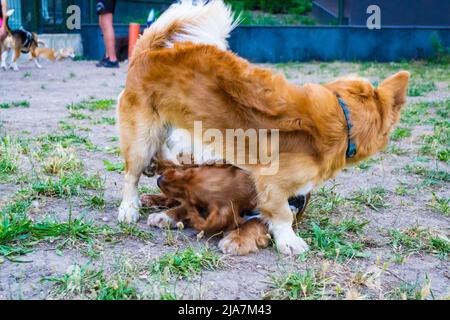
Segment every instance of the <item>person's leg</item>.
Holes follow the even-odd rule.
[[[116,62],[117,60],[116,52],[115,47],[115,34],[113,24],[113,13],[104,13],[99,16],[99,21],[101,29],[103,34],[106,51],[106,57],[112,62]]]

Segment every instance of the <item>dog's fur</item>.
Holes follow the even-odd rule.
[[[257,251],[258,249],[267,247],[270,239],[268,229],[265,223],[257,217],[247,222],[243,217],[256,209],[257,197],[255,186],[249,174],[239,168],[227,165],[223,166],[195,166],[187,167],[176,166],[171,163],[160,161],[158,165],[158,171],[161,175],[158,179],[158,185],[164,195],[142,195],[141,200],[143,207],[165,207],[171,209],[167,211],[150,215],[148,219],[148,225],[162,228],[167,227],[177,227],[181,223],[185,226],[193,228],[207,235],[221,234],[228,231],[226,237],[220,241],[219,246],[225,253],[231,252],[242,255]]]
[[[344,78],[325,85],[309,84],[298,86],[290,83],[281,75],[275,75],[269,70],[259,68],[227,51],[226,38],[235,25],[231,11],[221,0],[195,5],[191,0],[187,0],[169,9],[151,28],[147,29],[139,41],[132,57],[125,89],[119,98],[118,110],[121,148],[126,164],[123,201],[119,211],[119,221],[135,222],[139,217],[139,200],[137,187],[140,175],[157,152],[164,154],[164,145],[170,134],[170,128],[181,128],[193,132],[193,121],[201,121],[204,129],[218,129],[225,135],[225,129],[280,129],[279,172],[270,176],[262,174],[263,165],[238,165],[251,173],[256,186],[258,197],[258,208],[267,222],[279,250],[287,254],[298,254],[308,250],[307,244],[294,233],[292,226],[293,217],[287,201],[291,195],[308,193],[313,188],[332,178],[345,167],[360,162],[386,147],[390,133],[400,118],[400,110],[405,103],[409,77],[409,72],[400,72],[384,81],[376,89],[366,80],[355,78]],[[356,156],[347,160],[348,130],[343,111],[338,102],[337,94],[347,103],[353,125],[351,135],[357,146]],[[236,161],[223,152],[222,157],[232,164]]]
[[[36,60],[43,57],[51,61],[56,61],[56,60],[60,61],[69,58],[73,59],[75,56],[74,50],[71,48],[64,48],[57,51],[56,50],[52,48],[43,47],[39,47],[35,49]],[[34,57],[30,56],[30,60],[34,59],[32,58]]]
[[[163,193],[162,195],[142,195],[141,200],[143,207],[149,208],[153,207],[170,208],[168,211],[149,215],[148,225],[159,227],[178,227],[180,222],[185,226],[192,227],[205,234],[219,234],[230,231],[220,242],[219,246],[224,253],[234,253],[240,255],[245,255],[267,246],[270,238],[267,226],[256,214],[257,196],[254,183],[249,173],[231,165],[199,166],[178,166],[166,161],[156,161],[156,173],[161,175],[158,181],[158,185]],[[299,221],[309,200],[308,195],[304,207],[299,209],[295,221]],[[251,220],[246,219],[251,216]]]
[[[224,252],[229,252],[228,237],[235,237],[232,244],[238,247],[232,249],[236,254],[247,254],[268,246],[269,241],[268,230],[264,222],[256,218],[254,222],[244,221],[244,215],[249,213],[257,207],[257,196],[253,181],[247,172],[232,166],[223,167],[213,166],[200,167],[167,169],[158,179],[158,184],[161,190],[168,199],[164,200],[160,197],[151,198],[153,203],[157,200],[167,204],[169,199],[175,199],[179,205],[165,212],[150,215],[148,219],[148,225],[162,228],[167,226],[176,227],[181,221],[186,227],[191,227],[207,235],[211,235],[234,231],[221,241],[219,245]],[[146,197],[143,202],[148,205],[150,199]]]

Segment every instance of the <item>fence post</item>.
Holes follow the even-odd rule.
[[[339,25],[343,25],[344,24],[345,6],[345,0],[339,0],[339,6],[338,10],[339,10],[338,14],[339,18],[338,17],[339,23]]]

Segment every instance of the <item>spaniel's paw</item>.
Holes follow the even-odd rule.
[[[173,229],[177,228],[177,223],[164,212],[152,214],[148,217],[147,224],[149,226],[156,227],[162,229],[169,228],[173,228]]]
[[[143,208],[149,208],[161,206],[158,200],[155,196],[156,195],[142,195],[140,198],[141,203]]]
[[[256,239],[250,235],[244,235],[240,234],[238,230],[235,230],[222,239],[219,243],[219,248],[224,254],[238,255],[242,256],[257,252],[261,248],[267,247],[269,242],[270,236],[266,235],[260,237]]]

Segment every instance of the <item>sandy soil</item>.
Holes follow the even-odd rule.
[[[441,298],[450,296],[450,274],[448,257],[420,251],[410,255],[400,264],[393,260],[394,251],[387,231],[391,229],[402,230],[416,224],[448,237],[450,230],[449,217],[432,209],[432,191],[442,198],[448,199],[450,195],[448,182],[432,187],[417,188],[423,178],[403,171],[405,164],[416,162],[421,134],[432,131],[431,125],[413,126],[412,136],[394,143],[408,152],[400,156],[386,152],[375,156],[376,161],[367,169],[354,168],[346,170],[336,179],[328,183],[327,187],[334,186],[334,192],[346,200],[359,190],[382,186],[386,191],[385,201],[390,206],[376,211],[362,205],[357,208],[344,204],[327,214],[334,222],[352,217],[369,222],[360,238],[364,239],[367,257],[340,260],[326,258],[317,250],[302,258],[290,258],[279,255],[272,247],[246,257],[222,257],[223,264],[214,271],[206,270],[192,279],[170,280],[164,283],[152,280],[151,271],[142,270],[128,277],[141,297],[159,299],[163,288],[178,298],[197,299],[261,299],[272,287],[272,278],[310,269],[323,271],[328,280],[321,298],[327,299],[358,298],[380,299],[394,297],[396,292],[402,288],[416,284],[423,289],[427,277],[430,281],[431,294],[427,298]],[[70,119],[66,105],[89,99],[115,99],[124,86],[127,69],[126,64],[117,70],[96,69],[93,62],[76,62],[68,61],[59,63],[44,63],[44,69],[38,70],[31,64],[23,64],[20,72],[0,72],[0,103],[23,100],[30,101],[30,108],[0,109],[0,134],[28,138],[61,131],[57,124],[62,120],[90,130],[76,132],[90,138],[99,151],[89,151],[82,147],[77,147],[77,153],[84,163],[84,170],[88,173],[100,172],[106,182],[104,194],[107,204],[103,210],[94,210],[84,207],[82,199],[74,199],[72,205],[65,199],[41,197],[36,205],[38,209],[29,213],[34,221],[49,216],[67,220],[71,205],[75,215],[85,214],[99,225],[114,226],[120,197],[122,174],[106,171],[103,161],[118,163],[121,157],[105,152],[106,147],[114,148],[118,144],[111,138],[118,137],[114,125],[94,124],[89,120]],[[107,275],[115,272],[120,259],[133,266],[143,266],[168,252],[174,252],[190,246],[200,248],[206,245],[216,251],[217,239],[197,241],[195,233],[188,231],[175,231],[169,235],[166,231],[152,229],[153,240],[145,241],[135,237],[122,237],[118,241],[102,243],[99,256],[93,259],[85,254],[82,247],[73,246],[57,251],[53,242],[43,242],[33,247],[33,252],[19,258],[29,263],[19,263],[0,257],[0,299],[37,299],[56,298],[52,283],[40,281],[45,277],[61,277],[73,264],[84,265],[91,260],[93,266],[104,269]],[[358,64],[314,64],[268,66],[284,72],[290,80],[299,83],[310,81],[323,82],[358,70]],[[412,98],[411,102],[450,99],[449,81],[436,81],[438,89],[420,98]],[[0,181],[0,209],[24,183]],[[87,112],[95,119],[114,116],[114,110]],[[432,161],[425,164],[448,172],[448,164]],[[416,192],[402,196],[397,194],[396,189],[399,185]],[[31,163],[22,163],[21,170],[31,172]],[[149,231],[143,218],[137,226],[142,230]],[[154,180],[144,179],[141,184],[154,187]],[[168,237],[175,237],[174,241],[168,241]]]

